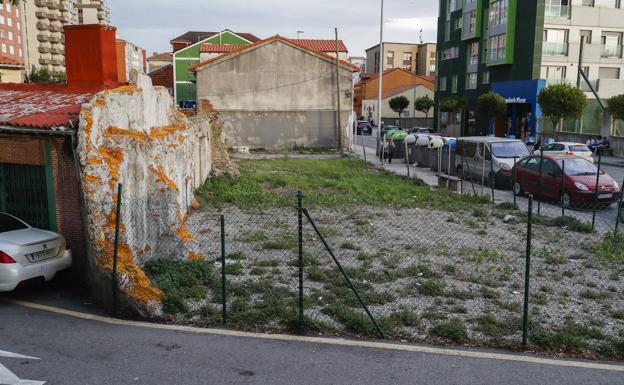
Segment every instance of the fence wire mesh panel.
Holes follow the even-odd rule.
[[[254,330],[301,331],[332,334],[354,334],[375,337],[380,334],[366,311],[366,306],[386,337],[420,341],[439,340],[501,346],[520,345],[523,335],[523,312],[527,242],[531,245],[528,333],[529,342],[544,349],[572,351],[586,349],[613,356],[624,355],[624,294],[621,287],[624,274],[624,234],[616,226],[620,195],[611,181],[612,196],[590,200],[590,206],[563,199],[562,190],[553,194],[545,179],[513,191],[514,170],[506,170],[507,181],[494,176],[469,179],[446,154],[447,167],[439,166],[449,183],[437,190],[354,163],[367,178],[369,173],[390,188],[364,183],[357,188],[335,187],[331,169],[317,188],[303,192],[302,207],[311,220],[303,219],[303,321],[299,317],[299,232],[297,194],[277,184],[271,186],[273,197],[257,191],[237,198],[238,205],[231,204],[217,183],[214,188],[226,203],[191,208],[185,218],[178,207],[145,207],[139,202],[129,202],[125,207],[135,205],[132,218],[122,221],[137,245],[152,244],[151,250],[144,250],[146,272],[154,284],[165,292],[165,311],[174,321],[214,326],[223,322],[224,299],[227,303],[227,325]],[[528,237],[528,193],[534,195],[532,237]],[[444,192],[455,175],[463,194]],[[222,246],[225,250],[225,298],[222,294]],[[175,219],[184,223],[186,232],[169,225]],[[345,273],[364,302],[363,307],[345,277]],[[592,176],[602,185],[600,171]],[[221,235],[221,215],[224,219],[225,234]],[[574,166],[567,164],[566,172],[571,174]],[[614,200],[609,208],[602,199]],[[555,171],[551,177],[565,179]],[[313,221],[323,239],[314,231]],[[340,270],[332,254],[344,269]]]

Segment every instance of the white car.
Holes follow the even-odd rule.
[[[47,282],[54,278],[57,272],[70,268],[72,264],[72,252],[66,248],[66,241],[62,236],[56,233],[31,227],[24,222],[10,215],[0,212],[0,292],[12,291],[27,281],[34,279],[43,279]]]
[[[556,142],[543,146],[544,153],[552,154],[556,154],[573,155],[581,157],[593,163],[594,163],[593,152],[589,149],[587,145],[579,143],[571,142]],[[536,150],[538,151],[534,151],[535,154],[539,154],[541,150]]]

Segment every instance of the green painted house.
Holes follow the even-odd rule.
[[[187,70],[192,66],[198,64],[202,61],[229,51],[236,46],[253,44],[261,40],[259,38],[249,33],[238,33],[227,30],[219,32],[208,32],[190,31],[171,40],[174,54],[173,62],[174,68],[174,95],[177,106],[193,105],[196,101],[196,95],[195,74]]]

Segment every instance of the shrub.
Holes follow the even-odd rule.
[[[468,338],[468,332],[466,327],[464,323],[461,319],[457,318],[450,319],[450,321],[438,324],[431,329],[431,333],[432,335],[450,340],[454,342],[460,343],[464,341]]]

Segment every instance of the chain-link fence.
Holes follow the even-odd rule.
[[[443,339],[458,342],[475,341],[487,345],[512,346],[523,342],[523,325],[531,342],[545,349],[593,349],[609,355],[622,355],[624,296],[621,282],[624,275],[624,236],[615,226],[615,219],[592,207],[590,211],[546,199],[540,200],[528,197],[508,191],[509,199],[503,199],[485,182],[477,187],[476,181],[460,173],[457,187],[466,194],[494,192],[494,200],[475,198],[470,205],[429,206],[415,195],[413,204],[394,207],[370,204],[330,205],[324,191],[304,192],[299,201],[297,192],[284,191],[271,207],[241,208],[231,205],[189,208],[163,207],[128,200],[121,209],[133,211],[132,219],[124,222],[126,241],[143,251],[137,259],[154,285],[163,290],[165,319],[204,326],[224,324],[246,329],[379,336],[419,341]],[[448,201],[465,200],[459,195],[448,194]]]

